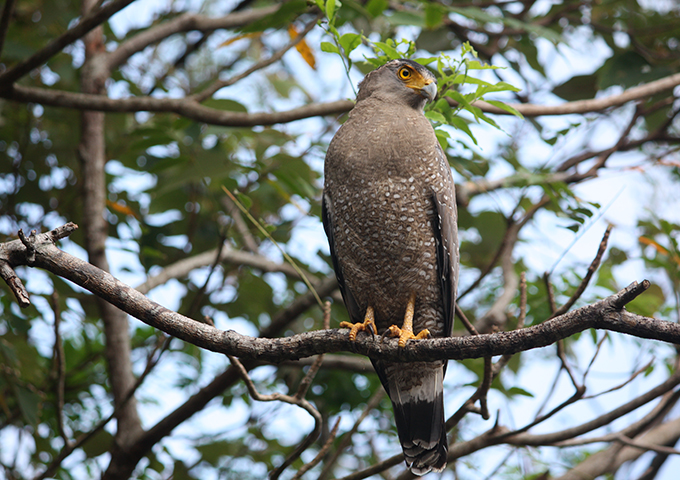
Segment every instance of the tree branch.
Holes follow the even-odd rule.
[[[6,0],[3,8],[2,15],[0,19],[0,56],[1,56],[4,46],[5,39],[11,18],[13,14],[14,8],[17,0]]]
[[[631,101],[650,97],[663,91],[672,89],[680,84],[680,72],[649,83],[630,88],[620,94],[602,98],[575,101],[553,106],[530,104],[507,103],[525,116],[530,117],[550,115],[584,114],[622,105]],[[472,104],[485,112],[495,114],[510,115],[509,112],[482,101],[478,101]],[[454,100],[446,98],[453,106],[457,105]]]
[[[220,29],[233,29],[249,24],[276,12],[280,8],[280,4],[267,7],[231,13],[225,16],[214,18],[199,14],[185,13],[169,21],[143,31],[122,43],[112,52],[106,55],[106,65],[111,70],[126,62],[129,57],[149,46],[177,33],[195,30],[205,32]]]
[[[162,272],[150,278],[135,288],[142,293],[146,293],[154,288],[167,282],[168,280],[176,278],[182,278],[195,269],[209,265],[214,261],[218,253],[216,248],[185,259],[180,260],[164,268]],[[245,265],[266,272],[281,272],[287,275],[299,279],[299,275],[291,265],[286,263],[279,263],[260,255],[232,249],[229,245],[225,244],[219,256],[219,262],[232,263],[236,265]]]
[[[5,243],[0,253],[0,261],[6,261],[10,266],[26,265],[42,268],[69,280],[94,293],[129,314],[153,327],[205,349],[242,358],[278,362],[325,353],[348,351],[391,361],[431,361],[441,359],[459,359],[503,355],[546,346],[588,328],[611,330],[639,337],[680,344],[680,325],[627,312],[623,307],[651,286],[646,280],[639,284],[635,282],[620,292],[595,303],[567,313],[538,325],[518,330],[477,336],[440,338],[409,342],[405,348],[398,347],[396,339],[386,338],[380,339],[361,334],[356,341],[349,341],[346,331],[333,329],[309,332],[282,338],[254,338],[231,331],[223,331],[180,315],[150,300],[136,290],[119,281],[109,274],[58,249],[54,244],[59,232],[72,232],[77,228],[73,223],[40,235],[34,233],[28,238],[21,233],[22,240]],[[326,296],[334,285],[329,278],[327,286],[323,281]]]
[[[130,4],[134,0],[113,0],[109,3],[100,9],[86,15],[73,27],[57,38],[53,40],[45,47],[37,52],[27,59],[21,62],[0,76],[0,86],[4,88],[9,86],[17,80],[35,68],[39,67],[52,57],[61,51],[65,47],[85,35],[90,31]]]
[[[137,112],[141,111],[175,113],[197,121],[215,125],[248,127],[260,125],[273,125],[318,116],[335,115],[349,111],[355,103],[348,100],[311,104],[285,111],[269,113],[249,113],[225,111],[204,106],[188,98],[181,99],[146,97],[132,97],[120,99],[112,99],[102,95],[87,94],[40,88],[14,85],[11,89],[0,91],[0,97],[25,103],[30,102],[59,107],[110,112]]]
[[[119,99],[112,99],[102,95],[86,94],[17,85],[11,88],[0,91],[0,97],[25,103],[32,102],[50,106],[111,112],[170,112],[179,114],[194,120],[214,125],[246,127],[284,123],[317,116],[336,115],[349,111],[355,105],[351,100],[341,100],[327,103],[311,104],[286,111],[270,113],[249,113],[224,111],[204,106],[187,98],[180,99],[145,97],[134,97]],[[627,90],[623,94],[607,98],[565,103],[557,106],[547,106],[528,104],[510,104],[525,116],[558,115],[577,113],[584,113],[622,104],[648,95],[672,88],[680,83],[680,73],[654,82]],[[508,114],[507,112],[481,102],[478,106],[488,113]]]
[[[199,103],[209,98],[222,88],[230,86],[245,78],[256,71],[266,67],[281,59],[286,52],[300,43],[324,15],[320,12],[312,21],[310,21],[302,31],[286,45],[268,58],[260,61],[250,67],[243,72],[227,80],[217,80],[203,91],[192,96],[191,98]]]

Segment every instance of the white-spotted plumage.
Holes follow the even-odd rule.
[[[451,334],[458,270],[458,248],[454,186],[450,168],[432,127],[423,114],[424,103],[436,95],[433,75],[423,67],[407,60],[395,60],[368,74],[360,86],[356,105],[330,144],[326,159],[323,210],[323,218],[340,287],[352,322],[361,322],[368,307],[373,307],[379,334],[392,325],[401,326],[409,297],[415,292],[414,333],[427,328],[433,338]],[[397,428],[407,464],[413,473],[420,475],[432,470],[441,470],[446,464],[447,441],[444,425],[443,384],[446,362],[395,363],[374,361],[374,366],[393,404]],[[419,90],[404,83],[397,75],[401,68],[410,68],[421,76],[423,88]]]

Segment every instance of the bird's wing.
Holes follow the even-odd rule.
[[[455,313],[456,290],[458,277],[459,259],[457,223],[457,214],[455,205],[447,205],[439,194],[433,193],[432,200],[435,206],[435,216],[434,233],[437,249],[437,271],[439,276],[443,301],[445,326],[444,331],[446,336],[450,336],[452,331]],[[455,202],[455,193],[450,191],[448,202]]]
[[[341,293],[349,315],[351,323],[358,323],[364,320],[363,314],[350,290],[346,285],[342,269],[339,263],[335,247],[335,243],[333,223],[333,214],[332,201],[325,192],[322,201],[322,221],[329,243],[330,251],[334,269]]]

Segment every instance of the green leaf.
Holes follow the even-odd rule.
[[[553,88],[553,93],[558,96],[568,101],[575,101],[585,99],[594,98],[597,91],[597,77],[594,73],[589,75],[578,75],[571,78],[565,82]]]
[[[652,284],[645,292],[626,305],[626,309],[637,314],[648,317],[653,317],[665,303],[666,299],[663,291],[659,285]]]
[[[81,446],[88,458],[94,458],[110,451],[113,444],[113,437],[106,429],[101,429],[96,433],[86,442]]]
[[[370,0],[365,7],[369,14],[375,18],[381,15],[388,6],[388,0]]]
[[[514,387],[509,388],[506,393],[510,397],[519,395],[533,398],[534,396],[532,393],[526,390],[519,387],[514,386]]]
[[[502,102],[494,100],[484,100],[491,105],[495,106],[522,119],[524,118],[522,114],[514,108],[511,106]]]
[[[434,3],[427,3],[425,7],[425,27],[429,29],[433,29],[437,28],[442,25],[445,14],[445,9],[441,5]]]
[[[427,118],[432,121],[438,122],[443,124],[447,123],[447,121],[445,117],[440,112],[434,111],[428,111],[424,113],[426,117]]]
[[[390,24],[394,26],[414,26],[424,28],[426,28],[426,24],[425,17],[423,12],[415,11],[395,11],[392,15],[387,18]]]
[[[352,33],[347,33],[340,36],[339,43],[343,49],[346,56],[350,56],[348,55],[361,44],[361,40],[362,36],[360,34]]]
[[[339,0],[327,0],[326,3],[326,14],[329,20],[329,21],[333,21],[336,9],[336,8],[340,8],[341,4]]]
[[[321,42],[320,48],[321,47],[322,52],[334,53],[336,54],[341,55],[341,53],[337,46],[329,42]]]
[[[456,116],[451,122],[451,125],[457,128],[467,134],[469,138],[473,141],[475,145],[479,145],[475,137],[469,128],[468,124],[460,117]]]
[[[252,203],[253,205],[252,199],[248,196],[240,192],[235,194],[238,200],[243,206],[246,210],[250,210],[252,207]]]
[[[247,25],[240,31],[244,33],[261,32],[271,28],[279,28],[284,27],[291,23],[296,17],[305,12],[308,8],[306,0],[291,0],[281,4],[281,7],[274,13]]]
[[[22,386],[14,384],[17,400],[22,416],[26,422],[34,426],[37,426],[39,417],[41,398],[38,394]]]
[[[402,58],[402,55],[398,52],[396,48],[384,42],[374,42],[374,45],[379,49],[391,60]]]
[[[234,100],[228,99],[219,99],[211,98],[202,103],[205,105],[205,106],[221,110],[237,112],[247,113],[248,111],[246,107],[242,104]]]
[[[608,59],[600,69],[596,73],[598,80],[598,89],[605,89],[611,86],[617,85],[627,88],[635,86],[641,83],[646,83],[676,73],[666,66],[654,67],[642,56],[638,53],[633,51],[625,51],[625,52],[617,54]]]

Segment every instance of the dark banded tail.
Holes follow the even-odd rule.
[[[375,362],[375,366],[392,402],[397,430],[407,465],[414,475],[423,475],[431,471],[441,471],[446,467],[448,447],[445,424],[443,401],[443,380],[444,370],[442,362],[420,363],[389,364],[382,362]]]

